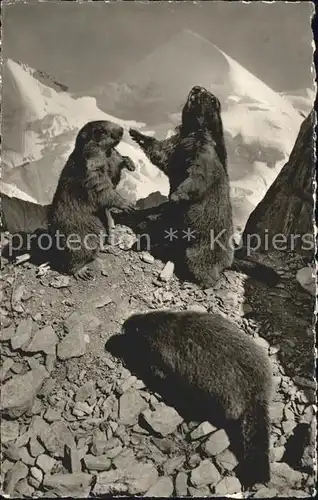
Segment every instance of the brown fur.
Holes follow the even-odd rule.
[[[132,205],[118,194],[115,189],[120,180],[121,172],[123,168],[134,170],[135,166],[130,158],[122,156],[115,148],[123,137],[123,127],[108,121],[93,121],[86,124],[80,131],[76,139],[75,147],[61,173],[56,191],[53,199],[48,218],[50,234],[55,238],[57,234],[62,235],[61,239],[63,248],[58,249],[55,244],[52,254],[52,263],[54,267],[64,272],[77,274],[90,261],[94,259],[97,254],[100,244],[100,239],[105,232],[104,222],[111,222],[107,211],[114,207],[126,211],[132,211]],[[66,240],[71,234],[76,234],[80,241],[77,247],[65,244]],[[89,249],[82,241],[88,234],[92,235],[88,241]]]
[[[164,141],[158,141],[153,138],[148,138],[133,130],[130,131],[131,136],[137,141],[152,162],[168,176],[170,181],[170,200],[175,203],[180,202],[176,205],[174,222],[178,224],[177,229],[185,230],[189,229],[194,231],[195,238],[187,242],[184,237],[182,244],[185,262],[190,272],[199,283],[206,287],[211,287],[217,282],[223,270],[232,265],[234,252],[230,239],[233,233],[232,214],[229,186],[229,181],[226,163],[226,151],[223,134],[223,128],[220,112],[221,108],[218,99],[211,93],[200,87],[194,87],[191,91],[182,112],[182,124],[177,130],[175,135]],[[216,244],[211,249],[211,230],[215,236],[222,233],[218,240],[221,244]]]
[[[234,252],[232,212],[230,196],[230,186],[227,167],[227,155],[225,145],[220,102],[212,93],[201,87],[194,87],[190,92],[182,112],[182,122],[172,137],[161,142],[154,138],[145,136],[139,132],[131,129],[129,134],[140,146],[151,161],[168,176],[170,183],[170,201],[176,204],[167,222],[172,221],[177,225],[173,229],[194,231],[195,238],[188,241],[184,238],[180,247],[179,256],[183,255],[186,266],[194,278],[204,287],[213,287],[224,269],[231,268],[244,272],[271,285],[276,285],[280,278],[277,273],[267,266],[245,260],[234,259]]]
[[[216,405],[221,408],[227,421],[236,421],[239,425],[242,443],[244,481],[246,485],[258,482],[267,482],[269,478],[269,432],[270,428],[268,408],[272,389],[272,374],[269,360],[263,349],[239,329],[230,321],[218,315],[212,315],[207,313],[158,311],[145,314],[132,315],[124,324],[123,331],[127,344],[127,350],[143,364],[145,359],[153,374],[162,379],[166,378],[167,385],[171,387],[177,382],[180,387],[186,387],[185,400],[195,408],[197,404],[206,403],[212,422]]]

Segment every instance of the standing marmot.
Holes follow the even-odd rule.
[[[241,442],[241,479],[246,487],[258,482],[266,482],[270,479],[269,456],[269,433],[270,429],[269,406],[272,390],[272,374],[269,358],[260,346],[240,330],[230,321],[220,316],[207,313],[189,312],[156,311],[144,314],[133,315],[123,324],[123,337],[127,351],[127,356],[137,357],[136,366],[144,365],[147,359],[147,365],[154,376],[159,376],[174,393],[176,399],[180,393],[194,410],[204,404],[212,422],[215,410],[220,409],[226,421],[235,421],[239,425]]]
[[[212,93],[201,87],[194,87],[190,92],[182,112],[182,122],[173,136],[163,141],[148,137],[130,128],[130,135],[138,143],[150,160],[170,178],[170,201],[176,204],[171,210],[173,222],[179,225],[173,229],[189,232],[189,238],[186,242],[186,233],[181,236],[180,255],[183,251],[186,265],[193,277],[204,287],[214,286],[224,269],[233,267],[270,284],[276,284],[280,277],[268,267],[252,262],[235,259],[233,265],[234,251],[232,212],[230,196],[230,185],[227,168],[227,155],[225,146],[220,102]]]
[[[108,210],[113,207],[126,211],[132,211],[132,205],[114,190],[120,180],[121,171],[124,167],[132,171],[136,168],[131,159],[123,156],[113,148],[119,143],[123,136],[123,127],[108,121],[93,121],[87,123],[79,132],[76,139],[75,147],[61,173],[57,187],[48,216],[49,231],[54,241],[51,258],[52,266],[63,272],[74,274],[82,278],[88,278],[90,274],[85,265],[96,256],[105,233],[104,223],[111,224],[111,217]]]
[[[134,130],[130,130],[130,135],[140,145],[151,161],[169,177],[170,183],[170,200],[174,202],[182,200],[188,202],[176,205],[174,221],[178,226],[173,229],[193,231],[194,238],[190,238],[187,243],[184,237],[180,243],[180,253],[185,252],[184,259],[187,267],[196,280],[206,287],[213,286],[218,280],[223,269],[230,267],[233,261],[233,249],[230,238],[233,234],[232,211],[230,200],[229,182],[226,164],[226,151],[224,143],[222,121],[220,115],[220,103],[214,95],[200,87],[194,87],[191,91],[182,112],[182,124],[177,130],[175,135],[164,141],[159,141],[153,138],[149,138]],[[215,238],[220,233],[219,239],[220,243],[211,248],[211,231],[214,231]]]

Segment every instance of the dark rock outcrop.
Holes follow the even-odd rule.
[[[245,247],[248,243],[248,238],[252,241],[254,235],[258,235],[261,240],[259,250],[263,251],[272,250],[293,250],[306,255],[313,255],[314,249],[313,244],[314,222],[314,186],[315,166],[314,131],[316,116],[313,109],[302,124],[297,138],[289,159],[267,192],[265,196],[250,215],[243,234],[243,240]]]

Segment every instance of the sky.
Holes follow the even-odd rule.
[[[313,58],[312,37],[310,21],[313,11],[313,3],[304,1],[298,3],[276,2],[271,3],[255,2],[251,3],[202,1],[198,2],[118,2],[114,3],[94,2],[83,3],[71,2],[40,2],[34,0],[27,2],[16,2],[5,6],[3,10],[3,56],[17,60],[48,73],[75,92],[89,93],[89,89],[120,77],[130,65],[141,60],[155,48],[183,29],[189,29],[204,37],[229,55],[275,90],[287,92],[312,87],[314,77],[311,68]]]

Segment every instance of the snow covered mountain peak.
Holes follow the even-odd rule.
[[[27,217],[28,206],[21,207],[20,200],[46,207],[51,201],[60,172],[72,149],[77,132],[87,121],[99,119],[111,120],[123,126],[126,131],[131,126],[142,128],[140,109],[149,107],[150,114],[157,109],[167,109],[167,120],[165,124],[154,120],[148,124],[155,134],[160,130],[170,134],[178,120],[181,107],[191,86],[199,84],[211,89],[221,99],[223,106],[222,114],[229,160],[229,172],[232,190],[232,199],[235,225],[243,226],[250,212],[261,199],[279,172],[291,150],[298,132],[302,117],[289,101],[279,95],[208,41],[186,29],[125,73],[122,78],[124,88],[129,90],[129,102],[133,101],[134,105],[126,121],[116,115],[124,116],[116,106],[114,114],[105,113],[97,106],[95,97],[86,96],[75,98],[51,77],[29,67],[10,60],[6,61],[3,68],[3,121],[2,172],[1,189],[6,219],[11,221],[10,230],[27,230],[31,216]],[[167,178],[150,163],[142,152],[125,132],[124,139],[118,147],[119,152],[132,158],[137,167],[135,172],[124,172],[119,188],[124,195],[136,200],[158,191],[166,195],[169,189]],[[150,83],[156,95],[147,102],[144,90]],[[120,99],[119,84],[115,88]],[[132,98],[137,88],[137,100]],[[33,228],[37,221],[32,221]]]

